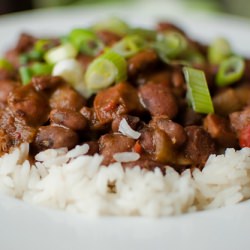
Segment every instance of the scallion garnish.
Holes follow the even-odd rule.
[[[220,63],[231,55],[232,55],[232,51],[231,46],[228,41],[224,38],[217,38],[212,42],[208,48],[208,59],[211,64],[220,64]]]
[[[47,51],[44,56],[45,61],[50,64],[54,64],[62,60],[71,58],[75,58],[77,54],[77,51],[74,46],[69,43],[66,43],[53,48]]]
[[[50,75],[52,70],[52,66],[50,65],[49,64],[36,62],[29,66],[24,66],[20,67],[19,72],[21,79],[21,80],[23,84],[24,85],[28,84],[31,80],[33,76],[39,76],[46,75]]]
[[[52,66],[50,65],[49,64],[36,62],[36,63],[33,64],[29,67],[31,71],[33,77],[34,76],[43,75],[47,75],[51,74],[52,70]]]
[[[77,50],[87,55],[95,56],[102,50],[104,46],[103,44],[93,32],[87,29],[75,29],[71,31],[69,35],[69,41],[75,46]]]
[[[29,68],[30,67],[23,66],[19,68],[19,72],[22,84],[24,85],[28,84],[31,80],[32,76],[32,74]]]
[[[214,109],[207,83],[204,72],[201,70],[196,69],[188,67],[183,67],[183,70],[185,78],[187,85],[187,96],[188,100],[191,104],[194,111],[200,113],[214,113]]]
[[[218,73],[217,71],[216,78],[216,82],[218,86],[226,86],[234,83],[242,78],[244,71],[245,67],[245,63],[243,59],[241,57],[235,56],[233,56],[226,59],[219,65]]]
[[[118,54],[112,51],[108,51],[102,55],[94,60],[89,66],[87,69],[85,76],[85,80],[87,88],[95,92],[105,88],[113,84],[113,83],[121,81],[126,80],[126,70],[127,66],[126,62],[124,58]]]
[[[13,69],[13,67],[11,63],[7,60],[3,58],[0,58],[0,69],[4,69],[10,71],[14,70]]]
[[[95,31],[107,30],[108,31],[113,32],[117,34],[122,36],[128,33],[129,29],[129,27],[124,21],[117,17],[111,17],[104,20],[102,20],[91,27]]]
[[[130,28],[128,32],[128,35],[136,35],[141,37],[148,41],[152,41],[156,39],[157,33],[156,31],[148,29],[142,28]]]
[[[158,34],[155,45],[154,46],[159,55],[162,59],[164,62],[168,63],[173,59],[175,59],[179,57],[186,51],[188,43],[185,37],[181,34],[175,31],[168,31],[170,32],[160,33]]]
[[[26,64],[31,61],[38,61],[42,60],[43,56],[43,53],[40,51],[33,49],[28,52],[24,54],[21,54],[19,58],[19,63],[22,65]]]
[[[127,58],[128,58],[134,55],[146,47],[146,43],[144,39],[141,36],[137,35],[131,35],[125,37],[121,40],[113,45],[112,50],[124,57]]]

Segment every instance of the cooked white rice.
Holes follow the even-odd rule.
[[[216,208],[237,203],[250,197],[250,148],[245,148],[239,151],[232,149],[227,149],[225,155],[210,156],[203,171],[195,170],[192,177],[188,169],[180,175],[173,169],[168,166],[165,177],[157,167],[154,172],[142,170],[138,167],[124,170],[118,162],[107,167],[101,166],[102,156],[98,155],[90,156],[85,155],[88,150],[88,145],[78,146],[70,151],[66,149],[47,150],[36,155],[36,163],[31,166],[28,160],[28,154],[29,148],[28,144],[25,144],[0,158],[0,192],[23,200],[32,203],[58,209],[90,215],[127,215],[158,216],[167,216],[207,209]]]

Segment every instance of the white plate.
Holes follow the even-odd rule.
[[[80,249],[95,250],[99,249],[118,250],[147,250],[151,249],[162,250],[170,249],[177,250],[205,250],[218,249],[236,250],[234,249],[246,250],[250,249],[249,233],[250,229],[250,202],[245,202],[238,205],[221,209],[190,214],[177,217],[156,219],[148,218],[128,218],[124,217],[86,218],[79,215],[73,215],[62,212],[32,206],[23,202],[7,197],[0,196],[0,250],[76,250]],[[184,9],[180,8],[161,5],[148,4],[143,7],[136,5],[122,10],[118,7],[108,8],[84,9],[79,8],[69,9],[60,9],[31,12],[15,15],[4,16],[0,18],[0,45],[1,51],[11,46],[21,31],[28,31],[37,34],[54,34],[65,33],[72,27],[83,26],[108,14],[115,14],[137,24],[152,25],[158,20],[163,18],[173,20],[187,30],[192,36],[208,42],[216,36],[225,36],[229,38],[236,50],[240,53],[250,55],[250,21],[226,17],[186,13]]]

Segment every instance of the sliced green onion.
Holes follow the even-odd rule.
[[[183,70],[185,78],[187,85],[187,96],[188,100],[191,104],[194,111],[200,113],[214,113],[214,109],[210,94],[205,76],[204,72],[201,70],[196,69],[188,67],[184,67]]]
[[[230,43],[225,39],[223,38],[217,38],[211,43],[208,49],[208,59],[209,63],[214,64],[219,64],[225,59],[232,55],[232,51]]]
[[[30,69],[33,77],[34,76],[43,75],[47,75],[51,74],[52,70],[52,66],[48,64],[44,63],[38,63],[38,62],[33,64],[29,67]]]
[[[10,71],[14,70],[13,69],[13,67],[11,63],[5,59],[4,58],[0,58],[0,69],[4,69]]]
[[[34,49],[37,51],[41,52],[45,52],[45,48],[50,42],[49,40],[45,39],[39,39],[41,40],[36,41],[34,45]]]
[[[113,63],[106,59],[100,58],[98,59],[97,59],[92,63],[89,66],[86,73],[85,78],[87,88],[96,91],[103,89],[109,86],[115,82],[115,80],[117,73],[117,69]]]
[[[129,27],[124,21],[117,17],[112,17],[108,18],[99,22],[92,26],[92,29],[95,31],[107,30],[115,33],[122,36],[128,33],[129,29]]]
[[[144,39],[141,36],[137,35],[131,35],[125,37],[121,40],[113,45],[112,50],[117,53],[126,58],[128,58],[134,55],[146,47],[146,43]]]
[[[226,86],[234,83],[239,80],[240,80],[243,75],[245,67],[245,63],[243,59],[241,57],[233,56],[223,61],[222,62],[219,66],[218,73],[217,71],[216,78],[216,82],[218,86]]]
[[[108,51],[101,55],[101,58],[106,59],[113,63],[117,69],[116,82],[123,81],[127,79],[127,63],[125,59],[123,57],[116,53],[112,51]]]
[[[75,58],[77,54],[77,51],[74,46],[69,43],[67,43],[53,48],[47,51],[44,56],[45,61],[50,64],[54,64],[62,60],[71,58]]]
[[[91,31],[87,29],[83,29],[77,28],[72,30],[69,35],[69,40],[77,49],[81,49],[80,48],[83,42],[88,41],[86,40],[91,40],[96,39],[96,35]]]
[[[144,38],[145,40],[152,41],[156,39],[157,33],[156,31],[148,29],[142,28],[130,28],[128,34],[131,35],[137,35]]]
[[[50,75],[52,71],[52,66],[44,63],[40,63],[38,62],[28,66],[24,66],[20,67],[19,72],[21,79],[21,80],[24,85],[28,84],[31,80],[33,76]]]
[[[43,53],[39,51],[35,50],[32,50],[24,54],[21,54],[19,58],[19,63],[22,65],[26,64],[31,61],[38,61],[42,59],[43,57]]]
[[[31,80],[32,76],[31,70],[27,67],[25,66],[23,66],[19,68],[19,72],[21,79],[23,85],[24,85],[28,84]]]
[[[125,59],[123,57],[116,53],[111,51],[109,51],[104,54],[93,61],[89,66],[85,75],[85,80],[87,88],[95,92],[105,88],[111,85],[115,82],[117,82],[125,80],[127,76],[126,75],[126,67],[127,67]]]
[[[181,34],[175,31],[169,31],[167,32],[158,34],[157,39],[155,46],[154,46],[162,60],[166,62],[168,64],[170,60],[175,59],[179,57],[187,50],[188,44],[188,43],[185,37]]]
[[[75,29],[71,31],[69,35],[69,41],[75,46],[77,50],[87,55],[96,56],[104,47],[103,43],[99,40],[97,36],[92,31],[85,29]]]

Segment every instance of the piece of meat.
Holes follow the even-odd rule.
[[[33,140],[35,136],[36,132],[36,128],[26,125],[25,121],[21,119],[16,118],[8,108],[7,109],[0,111],[0,129],[6,134],[5,138],[8,138],[9,142],[5,145],[18,146],[23,142],[26,142],[31,143]]]
[[[77,133],[70,129],[58,126],[41,126],[38,130],[36,137],[32,146],[37,152],[51,148],[55,149],[58,148],[67,147],[65,148],[71,149],[78,144],[78,137]]]
[[[33,46],[37,39],[33,36],[29,34],[25,33],[22,33],[20,36],[15,49],[20,53],[24,52],[28,50]]]
[[[23,86],[15,88],[8,96],[8,101],[7,99],[8,105],[9,107],[14,116],[18,118],[26,121],[27,125],[35,126],[40,125],[47,121],[48,119],[49,111],[49,107],[47,98],[43,94],[38,92],[34,89],[32,85],[25,85],[27,86]]]
[[[159,59],[156,52],[153,50],[145,50],[138,53],[132,57],[128,59],[128,75],[131,77],[133,77],[146,70],[152,70],[154,67],[159,61]]]
[[[171,119],[175,117],[178,111],[178,104],[176,99],[171,90],[163,85],[159,84],[149,83],[139,87],[139,95],[141,102],[145,108],[149,111],[152,116],[157,116],[164,115]]]
[[[99,150],[100,154],[104,157],[102,164],[104,165],[108,165],[113,162],[115,162],[113,156],[115,153],[126,152],[131,152],[135,143],[135,140],[133,139],[118,133],[115,133],[111,134],[106,134],[100,137],[99,142]]]
[[[86,101],[83,96],[82,97],[79,93],[69,86],[65,85],[63,85],[56,88],[56,89],[52,94],[49,100],[50,106],[53,109],[67,109],[75,111],[79,111],[86,103]]]
[[[119,130],[120,123],[122,119],[125,119],[129,125],[132,129],[136,130],[138,123],[139,125],[140,119],[140,118],[135,116],[127,115],[123,115],[119,116],[115,117],[115,118],[112,122],[111,127],[113,132],[118,132]]]
[[[50,116],[49,117],[52,124],[57,124],[71,129],[76,131],[83,130],[85,129],[87,125],[87,121],[85,117],[79,112],[65,109],[54,109],[50,112]]]
[[[20,59],[19,61],[20,54],[24,53],[30,50],[33,46],[37,39],[30,35],[25,33],[24,33],[20,35],[19,39],[15,48],[8,50],[5,54],[5,58],[16,68],[18,68],[20,65]]]
[[[64,84],[64,82],[62,78],[58,76],[35,76],[34,78],[33,76],[31,82],[33,86],[36,90],[37,91],[45,91],[53,89],[59,86],[60,85]]]
[[[183,127],[179,124],[168,119],[167,117],[163,116],[156,116],[150,121],[149,126],[156,128],[158,128],[165,132],[171,139],[172,143],[176,146],[179,147],[184,144],[187,138],[187,137],[186,133]]]
[[[250,106],[248,106],[242,111],[234,112],[229,115],[230,121],[232,127],[236,132],[238,135],[241,131],[241,130],[248,126],[250,123]]]
[[[129,84],[125,83],[119,83],[114,86],[99,92],[96,96],[94,100],[94,110],[100,123],[104,124],[109,123],[116,117],[125,114],[129,114],[140,113],[144,110],[141,104],[140,104],[136,89]]]
[[[208,114],[205,118],[203,122],[204,123],[204,127],[206,130],[215,141],[221,146],[226,148],[229,147],[237,147],[238,145],[237,137],[235,133],[232,130],[230,126],[230,121],[225,118],[215,114]]]
[[[184,149],[184,153],[185,157],[191,160],[192,160],[193,164],[199,166],[204,166],[204,165],[210,154],[214,154],[216,153],[216,149],[215,144],[213,140],[207,132],[200,126],[186,126],[185,130],[187,134],[187,140]]]
[[[10,80],[4,79],[6,80],[0,80],[0,102],[4,104],[8,103],[7,102],[8,96],[12,90],[13,90],[17,87],[20,86],[20,83],[16,81]]]

